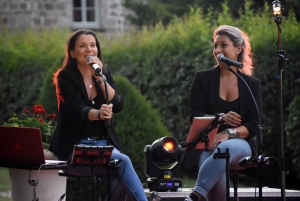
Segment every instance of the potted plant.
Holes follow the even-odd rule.
[[[48,150],[51,137],[54,131],[55,127],[55,123],[56,115],[55,113],[49,114],[47,114],[47,113],[43,106],[39,104],[35,104],[32,108],[32,114],[30,114],[28,109],[26,108],[23,109],[21,114],[19,115],[15,114],[14,112],[12,117],[8,119],[9,120],[2,125],[6,126],[25,127],[31,127],[38,128],[41,130],[43,143],[45,159],[56,159],[56,157]]]
[[[41,200],[51,200],[55,201],[64,193],[65,189],[65,178],[58,176],[58,169],[45,169],[41,168],[38,170],[31,170],[23,169],[9,168],[9,171],[11,187],[12,201],[25,200],[31,200],[33,197],[33,188],[27,181],[29,178],[29,174],[31,178],[38,179],[38,183],[36,187],[36,196]],[[21,114],[17,115],[15,112],[10,119],[9,117],[8,122],[4,122],[3,126],[28,127],[40,128],[42,135],[42,141],[44,149],[44,153],[45,159],[52,160],[57,160],[53,153],[48,150],[51,137],[55,129],[56,123],[55,125],[56,114],[48,114],[42,105],[37,104],[32,107],[32,113],[26,108],[23,109]]]

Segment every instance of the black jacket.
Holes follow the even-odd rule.
[[[56,92],[58,104],[58,119],[56,128],[51,140],[49,150],[53,152],[60,160],[66,160],[72,153],[74,145],[78,144],[81,140],[86,138],[83,133],[86,127],[88,121],[88,112],[94,108],[87,106],[89,101],[83,79],[81,74],[77,67],[73,66],[62,69],[59,73],[56,86]],[[109,131],[110,138],[108,139],[110,143],[115,146],[118,150],[122,151],[122,148],[114,127],[112,120],[111,121],[111,125]],[[117,113],[123,109],[123,101],[116,91],[116,94],[110,102],[113,104],[113,113]],[[107,103],[100,87],[93,77],[99,100],[103,104]],[[104,73],[110,86],[116,90],[115,85],[109,69],[107,67]],[[98,123],[102,123],[104,125],[103,121],[99,120]]]
[[[219,93],[220,79],[220,68],[219,66],[212,69],[200,71],[195,74],[193,82],[190,90],[189,97],[190,121],[192,122],[193,118],[197,116],[202,116],[206,114],[214,115],[216,113],[221,113],[218,110]],[[252,138],[257,135],[258,131],[257,127],[258,123],[258,116],[256,108],[252,98],[249,91],[243,81],[238,78],[238,86],[240,102],[240,107],[238,111],[236,111],[242,118],[242,125],[246,127],[249,131],[249,135],[247,139],[251,147],[253,152],[257,152],[256,144]],[[262,103],[261,94],[261,88],[260,81],[253,77],[248,76],[238,71],[238,73],[245,81],[248,85],[251,90],[256,101],[259,111],[261,115],[261,107]]]

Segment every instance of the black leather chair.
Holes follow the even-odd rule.
[[[252,156],[246,157],[242,159],[239,161],[239,165],[243,167],[246,167],[246,169],[240,170],[230,170],[230,175],[231,177],[234,190],[234,201],[239,201],[238,194],[238,188],[239,176],[240,174],[255,177],[257,181],[258,179],[259,197],[259,201],[263,200],[262,199],[262,183],[261,178],[262,170],[264,166],[269,165],[269,157],[265,157],[262,153],[263,143],[263,138],[260,125],[259,124],[258,129],[259,130],[256,140],[257,138],[258,146],[258,156]]]

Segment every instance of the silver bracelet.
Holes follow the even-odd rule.
[[[96,113],[96,118],[97,120],[101,120],[100,115],[100,110],[97,110]]]
[[[106,76],[102,74],[102,78],[105,83],[106,81]]]
[[[238,132],[234,129],[230,128],[229,129],[225,129],[227,130],[229,134],[229,138],[232,139],[232,138],[236,138],[236,133]]]

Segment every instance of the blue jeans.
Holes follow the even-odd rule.
[[[118,159],[123,161],[125,161],[120,163],[121,167],[117,169],[117,175],[112,174],[110,178],[111,180],[111,190],[112,192],[111,197],[113,201],[125,201],[127,198],[131,201],[148,201],[143,187],[132,165],[130,158],[126,155],[121,153],[118,149],[114,148],[112,154],[112,159]],[[103,146],[107,145],[107,140],[81,140],[79,144],[78,145]],[[69,159],[73,158],[72,157],[71,155]],[[120,180],[121,177],[121,182]]]
[[[214,159],[213,156],[217,151],[217,149],[213,151],[203,151],[200,156],[198,164],[200,168],[199,169],[198,175],[195,186],[193,190],[199,193],[209,201],[226,201],[226,159]],[[242,139],[236,139],[231,139],[224,141],[216,147],[220,149],[221,154],[225,152],[227,147],[229,149],[230,159],[229,158],[230,169],[240,170],[245,168],[239,166],[239,160],[244,157],[251,156],[252,152],[248,142]]]

